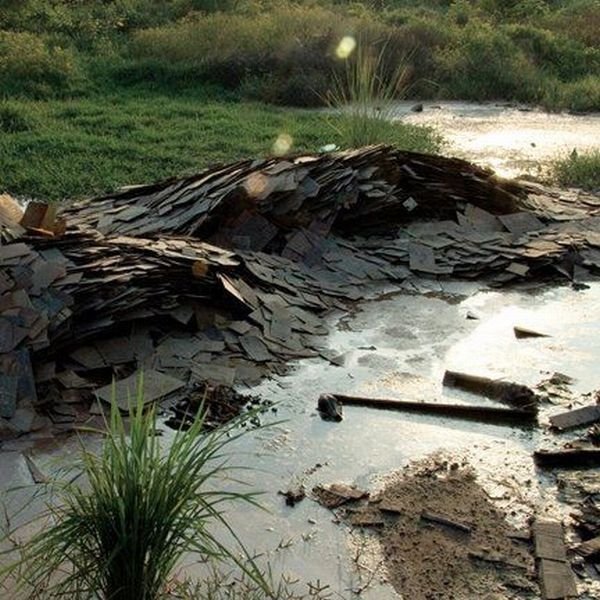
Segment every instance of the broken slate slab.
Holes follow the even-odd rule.
[[[516,235],[520,235],[526,233],[539,230],[544,228],[543,224],[534,214],[527,212],[520,212],[507,215],[501,215],[497,217],[503,225],[512,233]]]
[[[16,410],[18,383],[18,377],[11,375],[4,375],[0,374],[0,417],[7,418],[11,418],[14,414]]]
[[[413,242],[408,244],[409,258],[409,265],[411,270],[429,273],[436,273],[436,264],[434,250],[429,247],[419,243]]]
[[[535,545],[535,555],[538,562],[538,575],[542,596],[546,600],[558,600],[577,596],[577,591],[572,571],[567,560],[563,526],[560,522],[537,519],[533,524],[532,528]]]
[[[212,383],[222,385],[232,386],[235,380],[236,374],[236,370],[235,368],[213,363],[205,363],[193,362],[191,368],[192,376],[192,380]]]
[[[35,484],[46,484],[50,482],[50,478],[45,474],[41,470],[34,461],[28,454],[23,454],[24,458],[29,471],[31,475],[32,479]]]
[[[251,360],[257,362],[264,362],[269,361],[272,357],[265,344],[261,339],[253,335],[246,334],[240,337],[239,341],[243,349]]]
[[[183,381],[153,370],[144,371],[142,376],[137,372],[122,380],[99,389],[95,393],[98,399],[110,404],[114,393],[116,403],[120,410],[124,411],[128,411],[135,406],[137,389],[141,379],[143,390],[143,403],[146,405],[155,402],[168,396],[186,385]]]
[[[556,415],[550,417],[551,426],[561,431],[594,423],[600,421],[600,405],[591,405]]]
[[[575,548],[575,552],[587,559],[593,559],[600,556],[600,536],[597,536],[580,544]]]
[[[519,326],[514,326],[513,328],[514,334],[517,339],[536,338],[551,337],[547,334],[543,333],[523,327]]]

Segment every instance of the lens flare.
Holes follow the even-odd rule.
[[[252,198],[260,198],[267,194],[268,188],[268,184],[269,182],[266,176],[261,173],[253,173],[248,176],[245,182],[245,188],[248,194]]]
[[[286,154],[291,150],[293,143],[293,138],[288,134],[283,133],[278,136],[273,145],[272,150],[273,154],[277,156],[282,156]]]
[[[356,39],[352,36],[344,36],[338,45],[336,50],[336,54],[338,58],[343,59],[347,59],[351,55],[354,50],[356,46]]]

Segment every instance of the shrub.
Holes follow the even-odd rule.
[[[552,174],[555,180],[561,185],[579,187],[590,190],[600,190],[600,150],[594,150],[584,153],[578,153],[575,149],[567,156],[556,160],[552,166]]]
[[[262,577],[247,554],[245,562],[228,550],[207,529],[208,522],[217,521],[232,533],[224,516],[222,504],[232,500],[254,502],[252,495],[213,490],[208,486],[231,469],[222,453],[226,445],[241,434],[236,432],[237,423],[203,435],[203,416],[198,416],[188,431],[179,431],[166,449],[161,448],[160,439],[155,433],[155,411],[144,412],[142,393],[137,395],[137,405],[131,409],[128,432],[118,408],[113,404],[107,431],[99,456],[82,447],[83,473],[87,481],[86,488],[72,479],[56,488],[60,501],[51,505],[48,524],[23,547],[21,559],[9,567],[7,574],[19,576],[18,582],[34,595],[43,591],[45,597],[99,597],[105,600],[158,600],[172,571],[183,554],[192,551],[198,552],[205,558],[233,560],[262,585]]]
[[[542,19],[539,22],[540,27],[558,32],[583,43],[590,47],[597,47],[598,39],[598,31],[600,31],[600,0],[569,0],[559,10],[549,13]]]
[[[549,109],[570,110],[576,112],[581,112],[596,111],[600,110],[600,81],[598,77],[590,76],[578,80],[565,83],[552,78],[547,78],[544,82],[543,89],[541,90],[542,98],[542,103]]]
[[[564,81],[579,79],[593,73],[600,76],[600,49],[587,47],[582,43],[574,39],[529,25],[513,25],[506,28],[507,35],[511,38],[530,60],[534,64],[548,74],[555,76]]]
[[[78,70],[73,52],[67,49],[50,45],[41,37],[33,34],[2,31],[0,35],[0,88],[7,94],[17,95],[21,94],[36,98],[44,98],[50,96],[63,96],[73,92],[80,81]]]
[[[571,82],[563,86],[560,105],[573,111],[600,111],[600,78],[597,76],[590,76]]]
[[[133,56],[138,60],[152,60],[164,63],[162,70],[187,68],[201,74],[202,79],[234,89],[243,86],[255,97],[277,103],[289,103],[302,106],[314,105],[324,81],[319,74],[330,70],[333,64],[333,50],[345,31],[345,21],[335,13],[318,7],[307,8],[284,6],[251,17],[243,14],[209,14],[166,28],[144,30],[135,35],[132,47]]]
[[[525,101],[535,100],[537,87],[540,75],[535,67],[502,30],[481,22],[470,22],[463,30],[463,34],[453,42],[452,46],[448,48],[446,53],[438,57],[438,72],[441,82],[453,97],[478,100],[491,100],[505,98],[513,98]]]

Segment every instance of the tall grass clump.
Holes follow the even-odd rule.
[[[331,108],[343,113],[345,118],[337,123],[336,128],[345,146],[356,147],[378,143],[391,142],[390,137],[394,128],[391,122],[394,115],[394,102],[406,92],[406,82],[407,70],[406,61],[401,61],[390,74],[386,76],[385,59],[385,43],[377,50],[360,39],[356,42],[351,38],[345,38],[341,44],[347,43],[347,47],[339,46],[342,53],[349,52],[349,56],[345,58],[345,70],[341,76],[335,75],[333,85],[326,98]]]
[[[552,174],[556,182],[564,186],[570,186],[577,187],[594,191],[600,189],[600,150],[595,149],[587,152],[581,153],[574,150],[567,156],[557,159],[552,166]]]
[[[164,448],[155,432],[155,410],[144,412],[143,395],[139,393],[127,424],[113,403],[101,451],[97,455],[82,447],[83,483],[63,483],[55,489],[59,500],[50,505],[43,529],[21,548],[20,558],[3,574],[16,580],[20,591],[26,591],[30,597],[100,598],[104,600],[157,600],[165,591],[165,585],[182,555],[189,552],[199,553],[204,559],[232,560],[259,582],[263,580],[227,522],[222,506],[229,501],[255,502],[254,495],[214,490],[214,481],[232,469],[224,453],[225,447],[241,434],[234,431],[235,423],[207,434],[203,433],[204,417],[198,416],[188,431],[179,431]],[[217,523],[229,531],[238,546],[235,553],[229,550],[208,530],[211,523]],[[241,548],[246,558],[242,561],[238,556]]]

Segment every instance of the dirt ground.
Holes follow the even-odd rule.
[[[374,527],[378,531],[389,581],[401,597],[412,600],[530,598],[539,597],[539,589],[535,580],[533,555],[527,532],[517,532],[507,523],[505,514],[494,506],[476,480],[473,470],[465,463],[459,463],[436,456],[407,466],[405,470],[395,475],[379,493],[362,506],[345,508],[344,520],[352,525]]]

